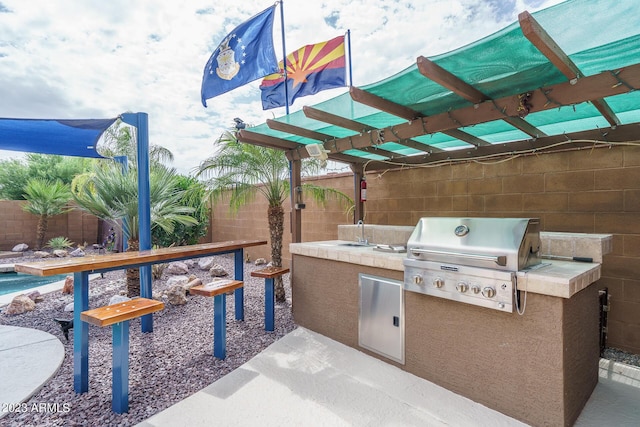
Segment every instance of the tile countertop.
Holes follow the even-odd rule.
[[[552,260],[544,260],[541,264],[527,271],[517,271],[517,285],[519,290],[540,294],[564,298],[568,298],[595,282],[600,278],[602,264]],[[326,241],[297,243],[290,244],[290,253],[300,255],[398,271],[404,271],[403,261],[407,253],[390,253],[374,251],[372,246],[343,246],[353,242],[341,240]]]

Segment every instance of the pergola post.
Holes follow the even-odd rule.
[[[353,221],[355,225],[359,220],[364,220],[364,203],[361,198],[361,188],[360,183],[364,175],[364,168],[363,164],[359,163],[357,164],[351,164],[350,168],[353,172],[354,176],[354,217]]]
[[[291,227],[291,243],[298,243],[302,241],[301,231],[302,232],[301,216],[304,205],[299,203],[298,202],[297,198],[301,189],[301,160],[290,160],[290,168],[291,174],[290,178],[291,192],[291,215],[290,219]]]

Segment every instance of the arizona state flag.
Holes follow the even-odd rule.
[[[345,86],[346,74],[344,36],[340,36],[325,42],[304,46],[287,55],[287,80],[289,105],[293,104],[294,100],[299,97],[311,95],[323,90]],[[263,110],[285,106],[284,70],[283,61],[279,61],[280,72],[266,76],[260,85]]]

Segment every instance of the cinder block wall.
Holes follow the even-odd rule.
[[[0,200],[0,250],[10,250],[19,243],[25,243],[29,245],[30,249],[34,248],[37,230],[38,217],[23,211],[24,201],[16,201]],[[61,236],[66,237],[77,245],[86,242],[90,244],[96,243],[98,238],[98,218],[79,211],[75,210],[49,219],[47,232],[45,236],[45,244],[50,238]]]
[[[640,354],[640,270],[640,147],[613,147],[523,157],[501,162],[448,165],[434,168],[418,168],[367,174],[368,186],[365,221],[370,224],[415,225],[420,217],[434,216],[539,217],[542,231],[593,233],[606,233],[614,235],[613,252],[605,257],[599,287],[607,287],[611,293],[608,345]],[[269,238],[266,213],[267,203],[258,195],[255,202],[244,208],[235,216],[229,214],[228,205],[223,202],[215,207],[212,222],[213,241],[241,238]],[[307,208],[302,212],[303,241],[337,239],[337,225],[354,223],[352,217],[344,215],[344,210],[333,202],[322,208],[306,198]],[[351,195],[353,191],[353,178],[350,173],[317,179],[313,183],[339,189]],[[250,249],[250,257],[262,256],[269,258],[268,247]],[[283,254],[286,263],[290,258],[288,247],[291,235],[285,232]],[[289,230],[289,201],[285,205],[285,230]]]

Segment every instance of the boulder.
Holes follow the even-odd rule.
[[[201,280],[197,278],[192,278],[188,283],[183,286],[187,291],[191,289],[193,286],[197,286],[202,285],[202,281]]]
[[[65,250],[58,249],[53,251],[53,256],[61,258],[67,257],[68,256],[68,252]]]
[[[174,276],[170,277],[167,281],[167,287],[171,287],[177,285],[183,285],[189,282],[189,277],[188,277],[184,275],[180,275],[178,276]]]
[[[183,305],[187,303],[186,295],[186,291],[182,285],[175,285],[167,290],[166,294],[168,302],[173,305]]]
[[[266,259],[264,258],[257,258],[254,263],[256,266],[259,265],[263,265],[267,263]]]
[[[36,306],[34,301],[26,295],[17,295],[12,301],[6,309],[4,313],[8,315],[13,315],[22,314],[28,311],[33,311]]]
[[[27,244],[23,243],[22,243],[14,246],[12,250],[14,252],[23,252],[27,250],[29,246]]]
[[[80,248],[78,248],[74,250],[68,254],[73,257],[83,257],[85,256],[85,252]]]
[[[30,299],[36,303],[38,303],[44,301],[44,297],[40,294],[40,292],[36,290],[37,291],[33,291],[26,295],[30,298]]]
[[[110,305],[128,301],[132,299],[131,298],[121,295],[114,295],[110,298],[108,306],[109,305]]]
[[[187,274],[189,270],[188,267],[185,262],[179,261],[175,261],[177,262],[173,262],[169,263],[165,270],[166,274],[176,275],[180,275]]]
[[[226,271],[221,265],[217,264],[214,264],[209,271],[209,274],[213,277],[220,277],[227,276],[228,273]]]
[[[63,294],[73,294],[74,284],[74,277],[72,276],[66,276],[62,291]]]
[[[201,270],[205,271],[209,270],[213,267],[214,263],[214,259],[212,258],[203,258],[198,261],[198,268]]]
[[[187,266],[189,268],[193,268],[195,266],[196,262],[194,259],[188,259],[183,261]]]
[[[36,257],[39,258],[48,258],[52,256],[51,253],[44,251],[36,251],[32,254]]]

